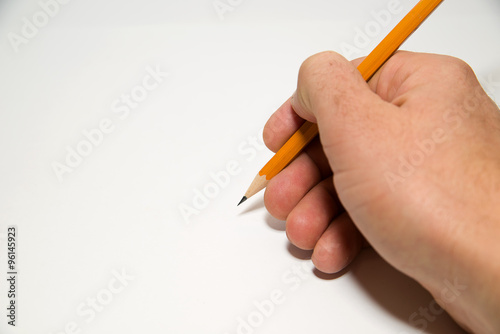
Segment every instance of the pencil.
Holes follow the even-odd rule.
[[[437,7],[444,0],[421,0],[415,6],[390,32],[362,62],[357,68],[367,82],[375,73],[397,50],[401,45],[422,23]],[[289,164],[318,134],[318,128],[316,124],[306,121],[290,138],[259,172],[238,205],[241,204],[267,186],[268,182]]]

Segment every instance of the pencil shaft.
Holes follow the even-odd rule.
[[[367,82],[401,45],[437,7],[444,0],[421,0],[415,6],[390,32],[362,62],[357,68]],[[275,176],[291,162],[318,134],[318,129],[317,125],[306,121],[292,136],[261,170],[245,195],[245,200],[264,188],[269,180]]]
[[[443,0],[420,0],[415,6],[391,31],[375,48],[363,61],[357,68],[365,80],[368,81],[375,73],[391,56],[401,45],[421,24],[437,7]]]
[[[265,176],[268,181],[275,176],[291,162],[295,156],[297,156],[300,152],[318,133],[318,129],[317,124],[306,121],[292,136],[267,164],[263,167],[259,173],[260,176]]]
[[[361,63],[357,68],[367,82],[374,74],[390,57],[412,33],[430,14],[443,0],[421,0],[396,26]],[[276,175],[291,162],[318,133],[318,129],[316,125],[306,121],[301,127],[284,145],[260,171],[259,175],[265,175],[268,181]]]

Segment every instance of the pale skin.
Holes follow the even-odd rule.
[[[326,273],[336,273],[349,265],[364,246],[371,246],[394,267],[417,281],[433,295],[438,303],[466,330],[476,333],[500,333],[500,110],[482,89],[470,67],[461,60],[446,56],[405,52],[397,52],[366,84],[356,67],[362,59],[350,62],[334,52],[325,52],[310,57],[301,65],[296,93],[271,116],[264,130],[264,139],[270,150],[277,151],[298,128],[304,119],[318,124],[320,137],[268,184],[265,194],[265,206],[273,216],[286,222],[286,232],[290,241],[300,249],[313,250],[312,260],[317,269]],[[450,293],[450,284],[455,285],[454,294]]]

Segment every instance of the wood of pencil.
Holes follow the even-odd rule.
[[[367,82],[375,73],[397,50],[401,45],[437,7],[444,0],[421,0],[415,6],[393,29],[362,62],[357,68]],[[318,129],[317,125],[306,121],[292,136],[261,170],[255,178],[242,199],[238,205],[239,205],[258,192],[266,187],[268,182],[289,164],[318,134]]]

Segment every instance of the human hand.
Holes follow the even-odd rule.
[[[349,62],[334,52],[324,52],[305,60],[300,70],[297,89],[292,98],[283,104],[269,120],[264,131],[264,139],[270,150],[277,151],[305,120],[318,123],[320,141],[316,140],[286,168],[269,182],[265,195],[265,206],[274,217],[286,221],[287,236],[293,244],[302,249],[313,249],[312,260],[319,270],[329,273],[338,272],[351,263],[366,241],[393,266],[416,280],[432,293],[438,303],[467,329],[483,333],[500,332],[498,313],[500,306],[500,208],[496,205],[500,196],[500,116],[498,108],[484,92],[471,69],[464,62],[451,57],[398,51],[366,84],[355,67],[361,60]],[[458,286],[459,295],[452,301],[443,294],[450,282]]]

